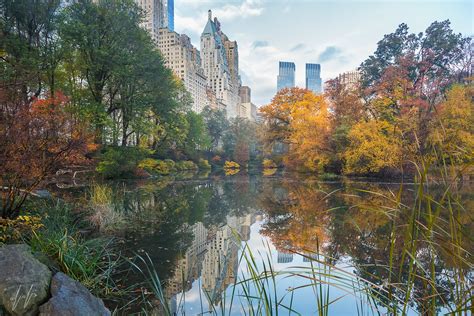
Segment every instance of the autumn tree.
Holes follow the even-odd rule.
[[[28,195],[41,185],[62,166],[67,166],[72,163],[84,163],[85,158],[84,154],[91,148],[87,146],[89,141],[87,129],[76,121],[67,109],[68,99],[61,92],[57,92],[46,99],[34,98],[31,104],[7,102],[3,104],[0,119],[0,166],[1,180],[0,184],[2,201],[1,206],[1,218],[13,218],[19,215],[20,210]]]
[[[474,158],[474,107],[473,102],[474,90],[472,85],[468,86],[462,86],[458,85],[453,87],[448,91],[446,100],[438,106],[435,117],[430,126],[429,142],[437,155],[440,163],[444,162],[460,164],[472,162]]]
[[[297,88],[292,88],[279,91],[270,104],[262,108],[261,112],[265,120],[266,129],[264,135],[264,139],[268,146],[271,146],[278,142],[282,143],[288,146],[288,150],[284,155],[284,164],[291,167],[303,167],[313,171],[322,170],[329,161],[329,157],[332,152],[329,143],[329,139],[331,131],[331,127],[327,104],[323,96],[313,94],[311,91]]]
[[[345,167],[344,171],[349,174],[372,174],[384,171],[400,170],[402,159],[402,146],[400,130],[394,125],[386,121],[378,120],[371,120],[367,122],[363,121],[355,125],[350,131],[348,135],[349,145],[343,156],[345,163]]]

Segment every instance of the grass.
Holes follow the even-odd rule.
[[[85,227],[80,217],[74,216],[71,207],[62,202],[58,202],[53,205],[45,203],[40,207],[44,212],[42,221],[43,227],[34,231],[30,238],[26,241],[52,271],[60,271],[82,283],[93,293],[102,298],[112,298],[125,295],[126,289],[118,287],[113,278],[125,268],[125,263],[113,239],[109,238],[86,238],[80,231]]]
[[[114,230],[121,226],[125,221],[124,215],[120,212],[116,211],[113,202],[113,189],[108,185],[94,183],[90,186],[89,193],[90,191],[89,206],[91,210],[91,214],[89,218],[90,223],[96,227],[102,232],[109,232]]]

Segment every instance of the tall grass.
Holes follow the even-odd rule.
[[[124,290],[115,283],[114,278],[124,267],[124,261],[113,239],[107,238],[87,238],[81,234],[81,229],[85,228],[80,216],[75,216],[71,207],[60,201],[53,205],[45,204],[41,206],[45,213],[42,222],[44,226],[39,230],[34,231],[28,242],[34,251],[42,254],[43,260],[52,270],[60,271],[82,283],[96,295],[103,298],[110,298],[122,295]]]
[[[124,215],[115,209],[113,203],[113,189],[108,185],[94,183],[90,187],[89,207],[91,208],[91,214],[89,218],[89,221],[102,232],[112,231],[122,225],[125,221]]]

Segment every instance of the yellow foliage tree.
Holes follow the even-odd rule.
[[[472,86],[468,87],[457,85],[448,92],[446,101],[439,106],[436,117],[430,126],[429,139],[429,143],[435,148],[439,158],[456,163],[465,163],[472,162],[474,155],[474,106],[472,100],[474,90]]]
[[[314,171],[322,170],[325,165],[329,162],[330,149],[329,145],[330,129],[330,121],[328,113],[328,108],[323,96],[318,95],[308,92],[300,102],[296,103],[291,114],[292,118],[290,123],[291,133],[289,137],[290,147],[290,153],[288,157],[290,161],[300,161],[308,169]]]
[[[345,172],[351,174],[360,174],[377,173],[387,168],[394,169],[399,168],[402,160],[402,150],[401,133],[394,125],[386,121],[371,120],[367,122],[360,122],[353,126],[348,135],[349,141],[349,146],[344,153],[345,167]]]
[[[264,141],[268,147],[272,147],[276,143],[286,144],[288,150],[283,159],[284,165],[292,167],[299,167],[303,166],[312,171],[321,170],[329,160],[330,148],[328,139],[330,135],[330,121],[328,113],[328,106],[323,96],[313,94],[311,91],[298,88],[292,88],[279,91],[270,104],[265,106],[260,110],[265,120],[266,128],[264,135]]]

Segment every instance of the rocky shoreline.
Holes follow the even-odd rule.
[[[13,244],[0,247],[0,316],[2,311],[8,315],[40,315],[44,316],[75,315],[107,316],[111,314],[104,304],[102,300],[92,295],[85,286],[60,272],[53,273],[49,268],[38,260],[33,254],[30,247],[25,244]]]

